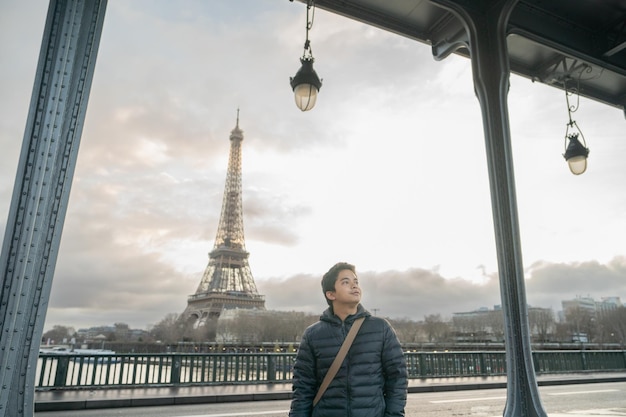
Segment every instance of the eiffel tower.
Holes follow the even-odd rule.
[[[182,317],[196,329],[204,327],[209,338],[213,338],[215,334],[215,325],[223,310],[239,308],[265,310],[265,298],[258,293],[248,261],[249,254],[246,250],[244,238],[241,169],[241,146],[243,139],[243,132],[239,127],[239,111],[238,109],[236,126],[231,132],[229,162],[219,224],[213,249],[209,254],[209,261],[195,294],[189,296],[187,306]]]

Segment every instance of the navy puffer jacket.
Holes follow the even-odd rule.
[[[332,313],[331,307],[323,313],[319,321],[305,330],[294,365],[293,378],[293,397],[289,417],[403,417],[407,394],[407,370],[404,355],[394,330],[386,320],[373,316],[360,305],[356,314],[347,317],[344,322]],[[324,377],[331,365],[355,319],[364,316],[366,317],[340,369],[316,407],[312,407],[312,402]]]

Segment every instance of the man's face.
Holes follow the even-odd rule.
[[[335,291],[327,293],[329,297],[335,304],[337,303],[349,305],[356,305],[360,302],[362,293],[357,276],[353,271],[347,269],[339,272],[335,285]]]

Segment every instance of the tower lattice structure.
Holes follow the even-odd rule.
[[[188,297],[188,305],[183,315],[188,320],[192,322],[194,327],[209,326],[215,322],[224,309],[242,308],[247,309],[265,309],[265,303],[264,296],[259,295],[248,261],[249,255],[245,247],[243,219],[242,188],[242,150],[243,132],[239,127],[239,112],[238,110],[236,126],[230,133],[230,150],[227,174],[220,218],[213,249],[209,254],[209,261],[195,294]]]

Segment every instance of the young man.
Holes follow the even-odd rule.
[[[296,358],[293,376],[293,397],[289,417],[403,417],[407,394],[407,368],[403,352],[394,330],[386,320],[372,316],[360,303],[362,293],[354,266],[343,262],[335,265],[322,277],[322,289],[329,308],[324,311],[319,321],[305,330]],[[317,405],[313,408],[313,400],[319,388],[353,323],[358,317],[366,317],[338,372]]]

